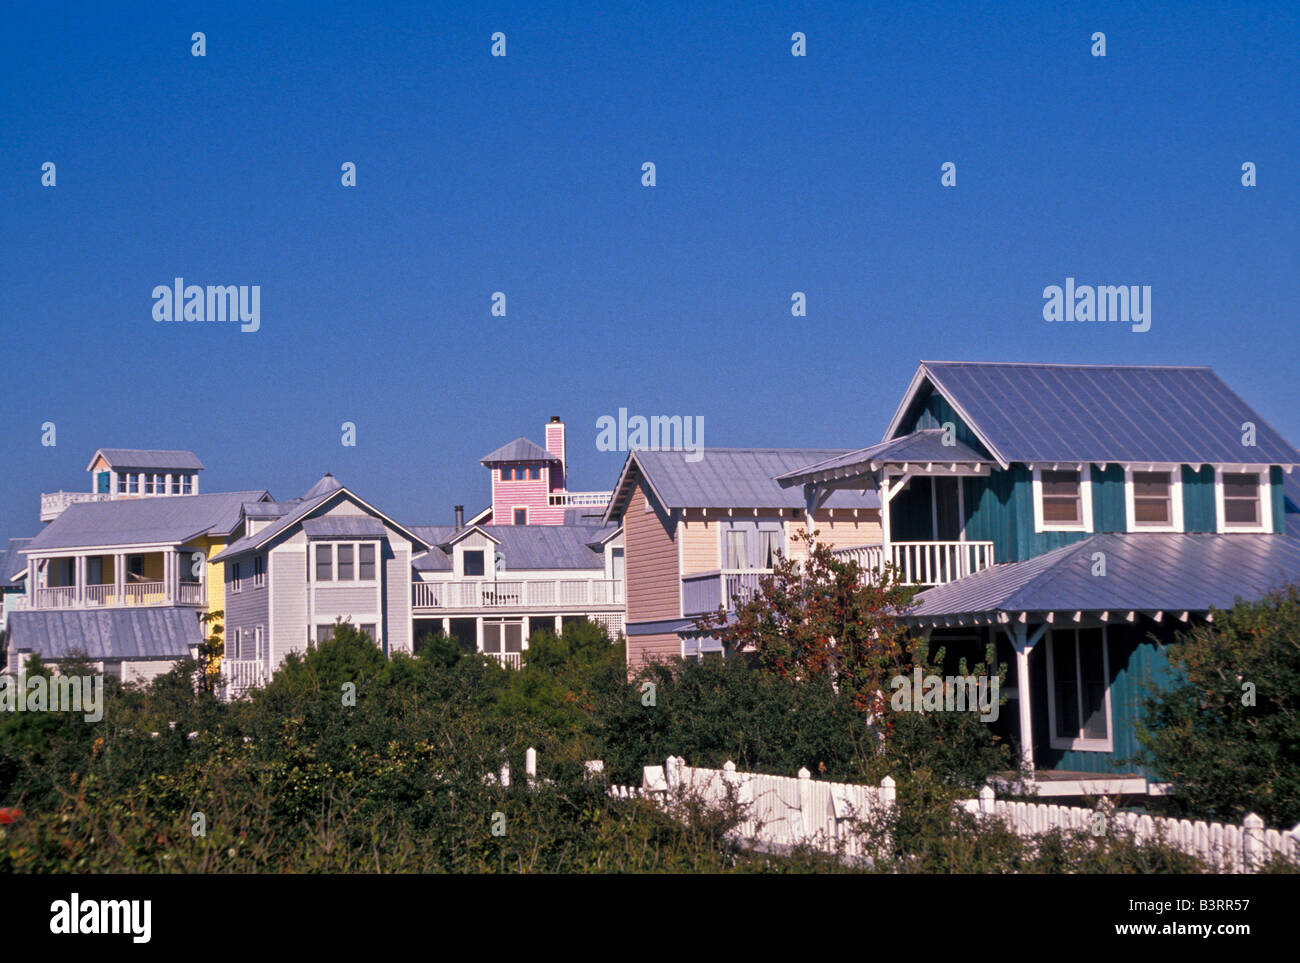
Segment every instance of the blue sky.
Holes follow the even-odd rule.
[[[1300,258],[1298,15],[1294,2],[1142,11],[1126,5],[576,4],[283,5],[222,3],[139,10],[123,5],[11,6],[0,39],[0,328],[4,357],[0,536],[35,534],[39,492],[87,487],[84,464],[97,446],[191,448],[205,461],[204,489],[267,488],[281,499],[299,494],[327,470],[402,521],[448,523],[455,502],[476,510],[489,496],[481,455],[522,434],[541,442],[543,421],[557,413],[568,422],[571,488],[610,488],[624,456],[595,450],[596,419],[607,413],[702,415],[707,445],[860,446],[878,440],[919,359],[1210,364],[1282,433],[1300,444],[1295,336]],[[1082,283],[1151,285],[1152,329],[1044,322],[1042,288],[1070,276]],[[179,275],[196,284],[260,284],[262,328],[153,322],[151,290]],[[808,317],[790,316],[791,292],[806,292]],[[507,34],[507,57],[488,56],[493,31]],[[492,292],[507,293],[507,317],[489,316]],[[957,187],[940,187],[942,162],[957,163]],[[792,32],[807,34],[807,58],[790,56]],[[1106,32],[1107,57],[1089,55],[1092,32]],[[357,163],[357,187],[340,186],[342,162]],[[189,55],[193,31],[206,32],[207,57]],[[640,186],[642,162],[657,164],[657,187]],[[57,163],[57,187],[40,186],[43,162]],[[1240,185],[1243,162],[1257,164],[1258,187]],[[357,447],[340,445],[342,422],[357,424]],[[57,425],[57,446],[40,445],[45,421]]]

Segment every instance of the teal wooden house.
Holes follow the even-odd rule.
[[[1158,791],[1159,777],[1135,762],[1140,702],[1146,682],[1170,679],[1164,648],[1178,632],[1243,598],[1255,599],[1300,576],[1300,516],[1283,492],[1300,454],[1207,367],[922,362],[881,443],[782,475],[781,485],[801,486],[810,512],[839,488],[878,491],[882,507],[883,556],[911,583],[927,586],[908,618],[951,655],[982,655],[990,642],[1009,667],[1009,700],[995,725],[1019,746],[1035,792],[1043,796]]]

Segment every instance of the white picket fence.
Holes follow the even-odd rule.
[[[1172,847],[1200,859],[1216,873],[1248,873],[1256,871],[1276,853],[1294,862],[1300,862],[1300,824],[1289,831],[1266,829],[1262,818],[1255,814],[1248,815],[1242,825],[1187,820],[1110,810],[1105,799],[1095,809],[1014,801],[996,800],[992,788],[985,786],[978,799],[964,800],[960,803],[967,811],[988,818],[999,818],[1014,832],[1023,838],[1037,836],[1057,829],[1074,830],[1100,834],[1118,829],[1127,832],[1137,842],[1160,840]]]
[[[738,772],[733,762],[727,762],[721,770],[687,766],[681,757],[668,757],[664,766],[644,766],[642,787],[610,786],[610,795],[620,798],[650,798],[665,806],[687,794],[715,807],[734,799],[743,809],[745,817],[734,833],[742,840],[778,850],[806,843],[827,853],[841,853],[850,860],[863,857],[860,833],[854,832],[854,821],[867,818],[896,802],[895,781],[887,776],[878,787],[813,780],[808,769],[801,768],[796,778],[757,773]]]

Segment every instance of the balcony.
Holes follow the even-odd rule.
[[[715,611],[720,607],[730,611],[735,609],[737,602],[742,604],[758,592],[760,579],[771,574],[771,569],[755,569],[743,570],[727,569],[687,575],[682,577],[682,596],[683,616],[691,616]]]
[[[893,564],[896,577],[904,584],[922,587],[931,587],[951,582],[994,565],[994,550],[992,541],[925,541],[921,542],[892,542],[889,546],[889,559]],[[873,572],[881,570],[886,556],[884,546],[878,544],[835,549],[832,554],[843,560],[854,560],[865,570]]]
[[[220,674],[224,695],[227,700],[241,698],[249,689],[264,686],[267,680],[266,668],[263,660],[237,660],[222,658],[220,665]]]
[[[513,669],[520,669],[522,665],[522,652],[484,652],[483,654],[495,659],[499,664],[506,668]]]
[[[592,606],[607,606],[622,605],[624,601],[624,581],[615,579],[508,580],[464,579],[466,580],[413,582],[413,607],[418,610],[439,609],[481,609],[486,610],[516,608],[538,609],[553,608],[571,609]]]
[[[57,491],[52,493],[41,493],[40,520],[44,522],[50,522],[63,513],[69,505],[82,502],[99,502],[112,500],[114,495],[103,493]]]
[[[613,492],[573,492],[553,493],[548,496],[548,506],[553,507],[575,508],[580,507],[604,507],[610,502]]]
[[[32,596],[26,598],[20,607],[25,610],[76,609],[122,606],[206,605],[206,593],[204,584],[195,582],[179,582],[174,593],[169,593],[165,581],[128,582],[119,588],[111,584],[89,584],[84,586],[79,595],[77,586],[37,587]]]

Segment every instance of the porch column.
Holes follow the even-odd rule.
[[[74,558],[73,572],[74,578],[74,592],[75,604],[79,606],[85,604],[86,567],[86,556],[78,554]]]
[[[28,571],[25,590],[28,597],[28,608],[35,608],[37,604],[37,594],[38,564],[36,559],[28,556]]]
[[[557,637],[562,633],[562,617],[557,614],[554,618],[554,630]]]
[[[450,619],[445,617],[441,619],[442,627],[442,632],[445,637],[449,638],[451,637],[450,626]]]
[[[114,579],[113,583],[114,605],[124,605],[125,563],[125,553],[115,553],[113,557]]]
[[[1025,623],[1017,622],[1011,635],[1017,661],[1017,682],[1020,736],[1023,762],[1032,783],[1035,763],[1033,749],[1032,709],[1030,692],[1031,688],[1029,660],[1030,653],[1035,644],[1043,637],[1048,627],[1045,622],[1030,635]]]
[[[881,507],[882,557],[882,563],[888,563],[892,561],[891,544],[890,504],[891,487],[889,474],[887,470],[882,470],[879,488]]]
[[[476,651],[483,652],[484,638],[484,621],[481,616],[475,618],[476,626]]]

